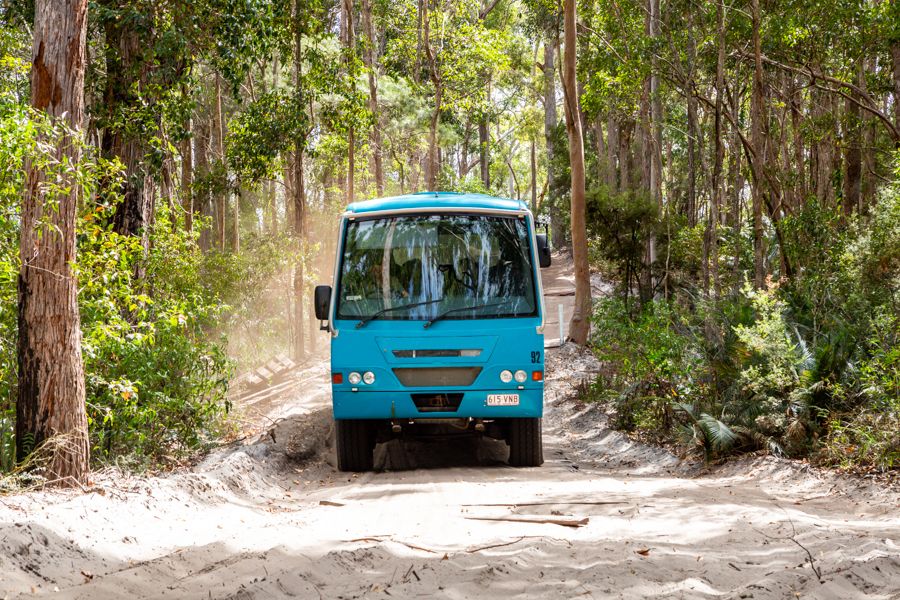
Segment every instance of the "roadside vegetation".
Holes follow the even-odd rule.
[[[881,470],[900,468],[900,187],[886,188],[869,215],[848,220],[813,203],[785,224],[791,260],[798,272],[792,279],[770,276],[762,289],[755,289],[743,276],[751,265],[743,264],[722,279],[723,295],[716,301],[691,279],[692,258],[702,253],[698,241],[683,229],[660,241],[671,246],[670,289],[652,299],[628,298],[621,284],[616,294],[595,303],[593,349],[605,368],[588,392],[590,399],[607,403],[614,409],[614,426],[649,440],[675,445],[710,460],[736,453],[762,451],[781,456],[807,457],[819,464]],[[597,250],[599,264],[622,275],[627,268],[625,258]]]

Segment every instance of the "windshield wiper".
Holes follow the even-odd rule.
[[[443,300],[443,298],[401,305],[398,306],[385,308],[375,313],[360,320],[356,325],[356,329],[362,328],[369,322],[389,312],[406,309],[411,309],[420,306],[422,306],[439,302]]]
[[[423,327],[426,329],[436,322],[442,320],[449,315],[454,313],[500,306],[507,304],[512,300],[504,300],[506,301],[485,304],[462,307],[448,310],[425,322]]]

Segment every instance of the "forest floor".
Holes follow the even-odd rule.
[[[570,345],[547,351],[544,466],[517,470],[504,465],[505,444],[490,440],[378,445],[376,472],[357,475],[338,473],[333,466],[327,363],[318,359],[297,372],[297,391],[274,402],[245,408],[249,425],[246,438],[213,452],[195,467],[160,477],[123,476],[114,472],[98,473],[87,491],[42,491],[0,498],[0,598],[39,595],[67,598],[449,598],[576,598],[900,598],[900,492],[878,484],[771,457],[744,458],[712,469],[683,461],[661,449],[641,445],[610,429],[602,408],[578,401],[578,387],[600,367],[591,355]],[[565,264],[544,275],[547,295],[567,299]]]

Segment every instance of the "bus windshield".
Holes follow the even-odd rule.
[[[373,317],[388,320],[472,319],[537,316],[537,307],[530,238],[524,219],[512,216],[436,214],[432,215],[405,215],[348,222],[343,250],[337,301],[337,318],[366,320]]]

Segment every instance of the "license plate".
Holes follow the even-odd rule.
[[[486,404],[489,406],[519,406],[519,394],[488,394]]]

